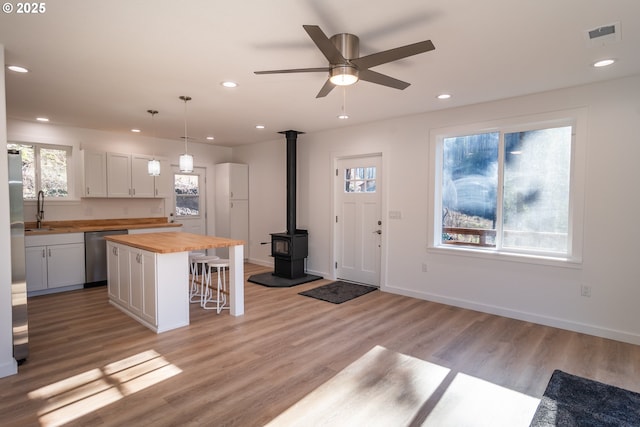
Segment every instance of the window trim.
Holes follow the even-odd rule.
[[[431,129],[429,137],[428,163],[429,167],[428,204],[429,208],[427,218],[427,251],[432,253],[461,255],[496,260],[502,260],[578,268],[582,265],[582,245],[583,245],[586,149],[586,124],[587,112],[585,107],[575,109],[507,118],[478,123]],[[569,206],[568,254],[555,254],[511,249],[477,247],[441,244],[442,224],[442,192],[443,138],[466,135],[500,131],[499,173],[499,182],[502,183],[503,149],[503,137],[504,133],[527,131],[569,125],[573,126],[572,136]],[[502,192],[498,191],[498,203],[502,203]],[[500,208],[498,220],[502,221]]]

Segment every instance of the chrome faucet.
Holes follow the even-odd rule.
[[[39,230],[42,226],[42,221],[44,218],[44,199],[45,195],[43,191],[41,189],[38,193],[37,198],[37,206],[36,217],[37,227]]]

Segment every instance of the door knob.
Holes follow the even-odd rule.
[[[376,230],[372,232],[379,235],[381,235],[382,231],[380,230]]]

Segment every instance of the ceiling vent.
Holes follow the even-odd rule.
[[[602,46],[607,44],[619,42],[620,40],[620,23],[616,22],[608,25],[602,26],[585,31],[584,35],[587,42],[587,47]]]

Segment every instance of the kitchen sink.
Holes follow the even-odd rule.
[[[40,228],[29,228],[25,229],[25,232],[42,232],[51,231],[54,229],[51,227],[44,227]]]

